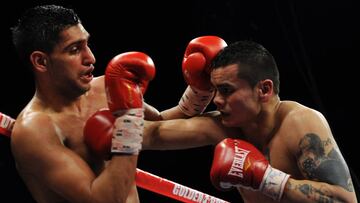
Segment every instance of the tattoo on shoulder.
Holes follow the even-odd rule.
[[[323,140],[316,134],[312,133],[308,133],[302,138],[299,143],[300,152],[298,156],[298,164],[304,176],[312,180],[322,181],[331,184],[340,186],[349,191],[354,191],[349,171],[346,164],[339,151],[335,147],[330,138]]]

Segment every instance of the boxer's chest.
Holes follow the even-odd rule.
[[[68,116],[65,118],[61,119],[58,123],[59,129],[60,127],[60,131],[59,133],[63,139],[63,141],[64,145],[76,153],[84,159],[87,160],[89,156],[89,153],[85,144],[83,140],[83,130],[86,120],[85,118],[74,116]]]
[[[61,130],[62,137],[64,138],[63,142],[65,146],[80,156],[83,160],[87,162],[91,168],[95,171],[99,170],[98,169],[103,167],[104,161],[94,157],[89,150],[84,142],[83,130],[85,125],[86,121],[90,115],[87,115],[82,117],[74,116],[67,116],[66,119],[62,119],[60,123],[59,122],[59,126]]]

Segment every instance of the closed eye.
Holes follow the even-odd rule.
[[[217,87],[217,89],[218,93],[224,96],[227,96],[232,94],[235,90],[234,88],[228,85],[221,85]]]

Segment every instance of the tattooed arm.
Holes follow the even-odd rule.
[[[323,115],[318,112],[307,109],[305,111],[301,111],[290,121],[291,125],[298,135],[296,141],[298,143],[295,149],[296,157],[298,168],[305,180],[298,180],[290,178],[286,185],[283,198],[284,202],[357,202],[349,170],[345,161],[332,135],[329,125]]]

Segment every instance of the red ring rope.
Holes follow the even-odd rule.
[[[196,203],[200,202],[205,203],[228,203],[228,202],[218,198],[209,195],[188,187],[179,184],[144,171],[140,169],[137,169],[136,174],[136,184],[137,186],[150,191],[169,197],[186,203]]]

